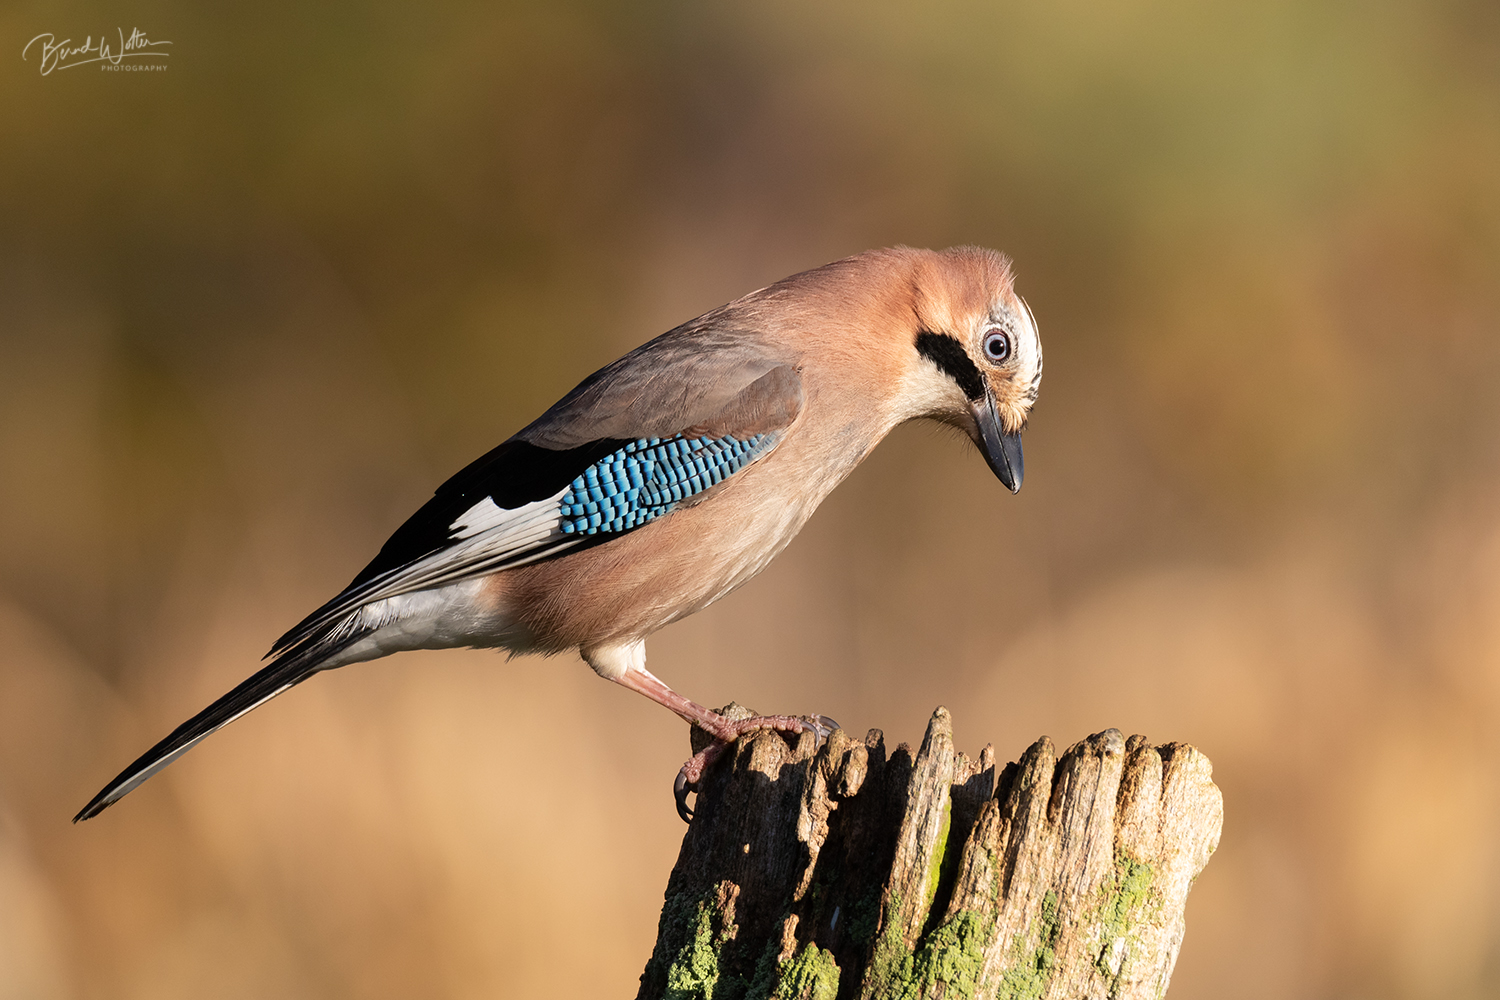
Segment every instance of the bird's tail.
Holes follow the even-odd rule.
[[[181,756],[205,737],[330,665],[329,661],[364,636],[362,632],[337,634],[339,630],[329,630],[333,635],[316,636],[281,654],[273,661],[179,727],[132,763],[98,793],[73,819],[74,823],[94,817]]]

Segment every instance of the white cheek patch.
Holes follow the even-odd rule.
[[[1034,403],[1037,397],[1043,366],[1043,359],[1038,330],[1034,315],[1025,300],[1017,295],[1017,301],[1021,304],[1024,335],[1018,338],[1021,357],[1020,373],[1025,380],[1027,403]]]
[[[891,420],[892,425],[911,419],[966,411],[968,404],[965,396],[953,380],[939,370],[934,364],[924,359],[914,370],[903,373],[901,391],[897,394]]]

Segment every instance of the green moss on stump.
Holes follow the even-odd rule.
[[[745,1000],[836,1000],[841,972],[831,952],[820,948],[815,944],[809,943],[789,961],[772,965],[766,978],[769,989],[764,993],[753,987]],[[758,987],[762,976],[757,976]]]
[[[718,915],[712,903],[706,900],[699,903],[692,937],[681,949],[667,970],[664,997],[668,1000],[713,1000],[720,976],[719,963],[719,951],[724,941],[723,936],[715,933],[713,928]]]
[[[965,911],[935,929],[924,941],[907,966],[908,975],[898,996],[903,1000],[923,996],[931,985],[945,984],[944,997],[966,1000],[972,1000],[979,986],[984,966],[984,954],[994,935],[995,918],[973,911]]]
[[[912,955],[905,945],[903,932],[898,924],[897,916],[901,913],[903,900],[900,892],[892,891],[885,915],[886,924],[876,944],[867,969],[866,981],[876,986],[875,996],[896,995],[901,984],[909,980],[912,960]]]
[[[936,897],[943,878],[955,863],[947,860],[950,852],[949,838],[951,827],[952,798],[950,794],[945,800],[942,820],[929,868],[923,903],[924,912],[929,912]]]
[[[879,885],[872,885],[851,909],[848,918],[849,934],[852,941],[862,945],[873,943],[879,925],[881,889]]]
[[[1002,972],[995,1000],[1040,1000],[1051,977],[1056,958],[1055,946],[1061,927],[1058,911],[1058,900],[1055,892],[1049,890],[1043,898],[1042,908],[1035,938],[1036,946],[1026,951],[1023,941],[1032,939],[1030,932],[1015,945],[1016,963]]]
[[[1095,918],[1100,928],[1100,943],[1094,966],[1110,985],[1110,997],[1118,996],[1121,982],[1129,968],[1135,945],[1134,928],[1149,916],[1153,901],[1154,870],[1150,865],[1122,851],[1117,853],[1112,877],[1101,886],[1102,899]]]

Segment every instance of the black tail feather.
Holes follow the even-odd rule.
[[[176,759],[198,742],[235,719],[323,669],[322,664],[362,636],[353,634],[333,643],[310,641],[286,652],[183,724],[128,766],[96,795],[73,819],[74,823],[94,817]]]

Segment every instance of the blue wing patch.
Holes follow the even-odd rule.
[[[775,443],[775,434],[763,433],[741,440],[731,436],[686,438],[680,435],[669,439],[642,438],[628,444],[588,467],[560,498],[561,529],[566,535],[629,531],[671,511],[680,502],[713,487],[765,452]]]

